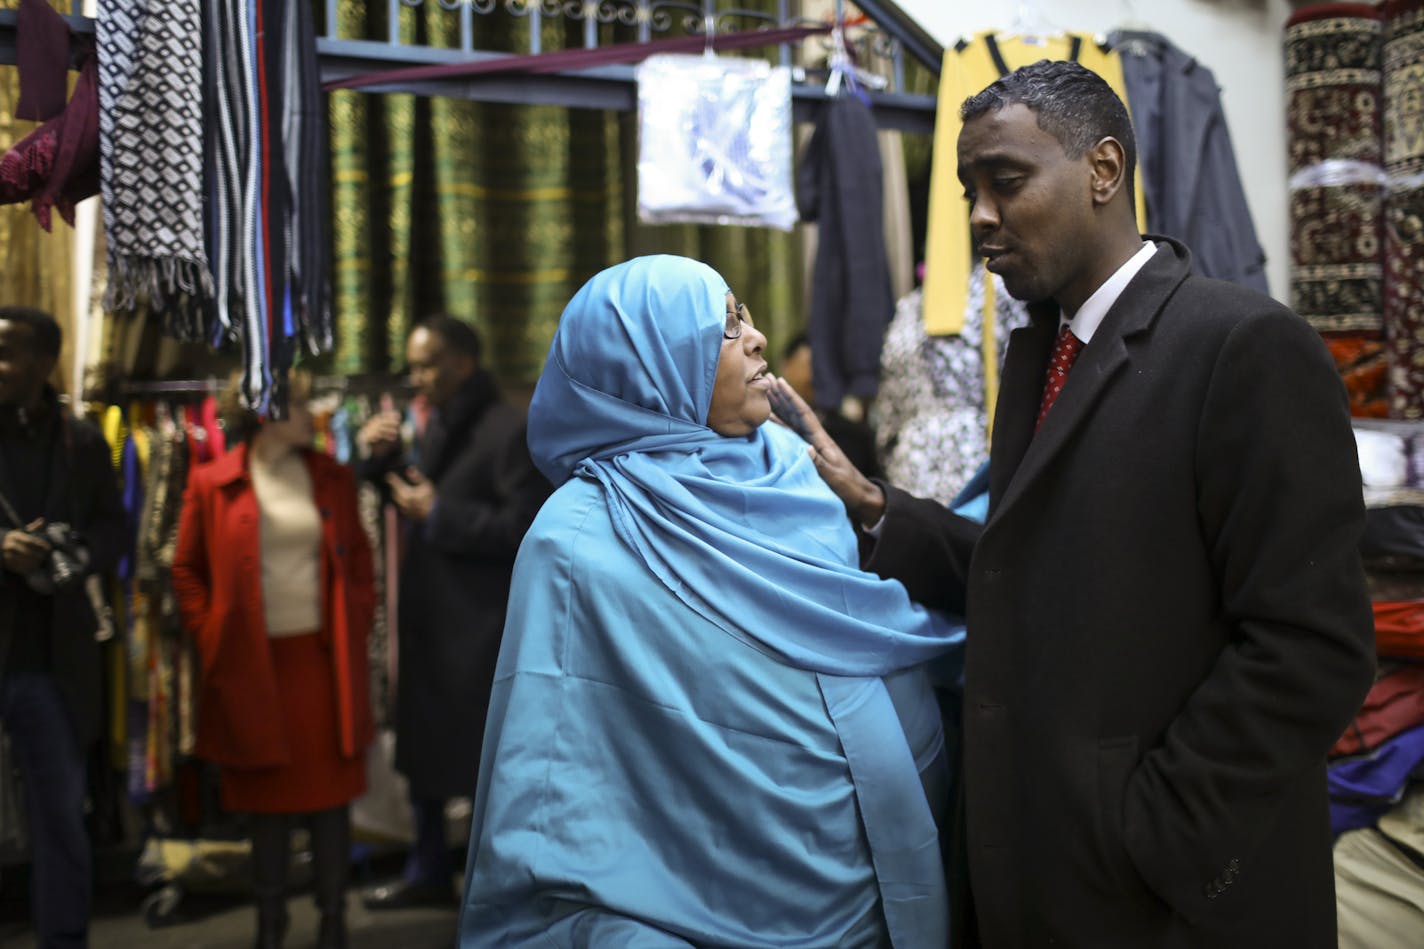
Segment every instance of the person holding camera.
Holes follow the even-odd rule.
[[[95,634],[100,622],[84,589],[84,579],[117,563],[126,529],[109,447],[96,428],[65,413],[48,381],[61,351],[62,333],[52,316],[30,307],[0,307],[0,552],[0,721],[9,735],[24,785],[30,825],[32,859],[31,902],[37,941],[43,948],[86,946],[91,896],[91,849],[85,825],[86,754],[100,727],[101,666]]]

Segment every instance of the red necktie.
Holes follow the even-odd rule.
[[[1060,328],[1048,366],[1035,431],[1042,425],[1047,414],[1061,392],[1070,370],[1081,352],[1083,344],[1072,332],[1069,325],[1065,323]]]

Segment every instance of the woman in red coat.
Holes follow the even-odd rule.
[[[196,755],[221,766],[223,807],[250,815],[259,948],[280,947],[287,923],[285,883],[293,818],[307,819],[315,858],[315,899],[321,914],[320,948],[346,946],[344,911],[350,833],[349,804],[365,787],[365,751],[374,733],[368,694],[367,637],[374,604],[371,551],[359,520],[353,476],[347,468],[310,449],[314,426],[306,404],[306,379],[295,375],[288,420],[262,423],[229,393],[224,415],[233,450],[191,474],[182,513],[172,579],[185,626],[196,639],[201,665]]]

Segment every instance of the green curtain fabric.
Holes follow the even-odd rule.
[[[347,374],[400,371],[405,335],[413,319],[441,310],[473,323],[485,338],[490,367],[505,384],[520,388],[536,381],[563,306],[590,275],[630,256],[651,253],[679,253],[706,261],[724,275],[776,347],[803,325],[799,236],[755,228],[643,225],[636,222],[636,123],[633,115],[583,109],[471,102],[447,97],[422,98],[341,91],[330,95],[336,328],[332,370]],[[416,7],[401,6],[401,40],[454,48],[459,43],[459,11],[430,0]],[[473,17],[476,49],[527,51],[531,18],[499,11]],[[376,0],[342,0],[338,27],[341,38],[386,39],[386,3]],[[562,17],[542,19],[540,38],[545,51],[582,44],[582,23]],[[600,27],[600,44],[635,39],[627,27]],[[745,7],[774,10],[776,0],[750,0]]]
[[[416,99],[410,95],[373,96],[353,91],[339,91],[329,94],[333,244],[332,272],[335,346],[329,361],[331,370],[345,374],[387,371],[401,363],[405,333],[415,306],[411,264],[413,195],[415,191],[415,157]],[[337,35],[343,39],[387,38],[386,3],[345,0],[338,5]],[[416,42],[417,11],[402,5],[400,12],[400,42]]]

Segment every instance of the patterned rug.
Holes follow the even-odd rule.
[[[1377,339],[1382,331],[1381,204],[1381,25],[1377,9],[1366,4],[1315,4],[1296,11],[1287,24],[1285,42],[1291,201],[1291,299],[1293,307],[1320,332],[1361,334]]]
[[[1383,122],[1383,159],[1389,182],[1384,218],[1384,294],[1383,309],[1389,360],[1390,415],[1395,418],[1424,419],[1424,90],[1424,0],[1392,0],[1381,5],[1384,18],[1383,66],[1384,101]]]

